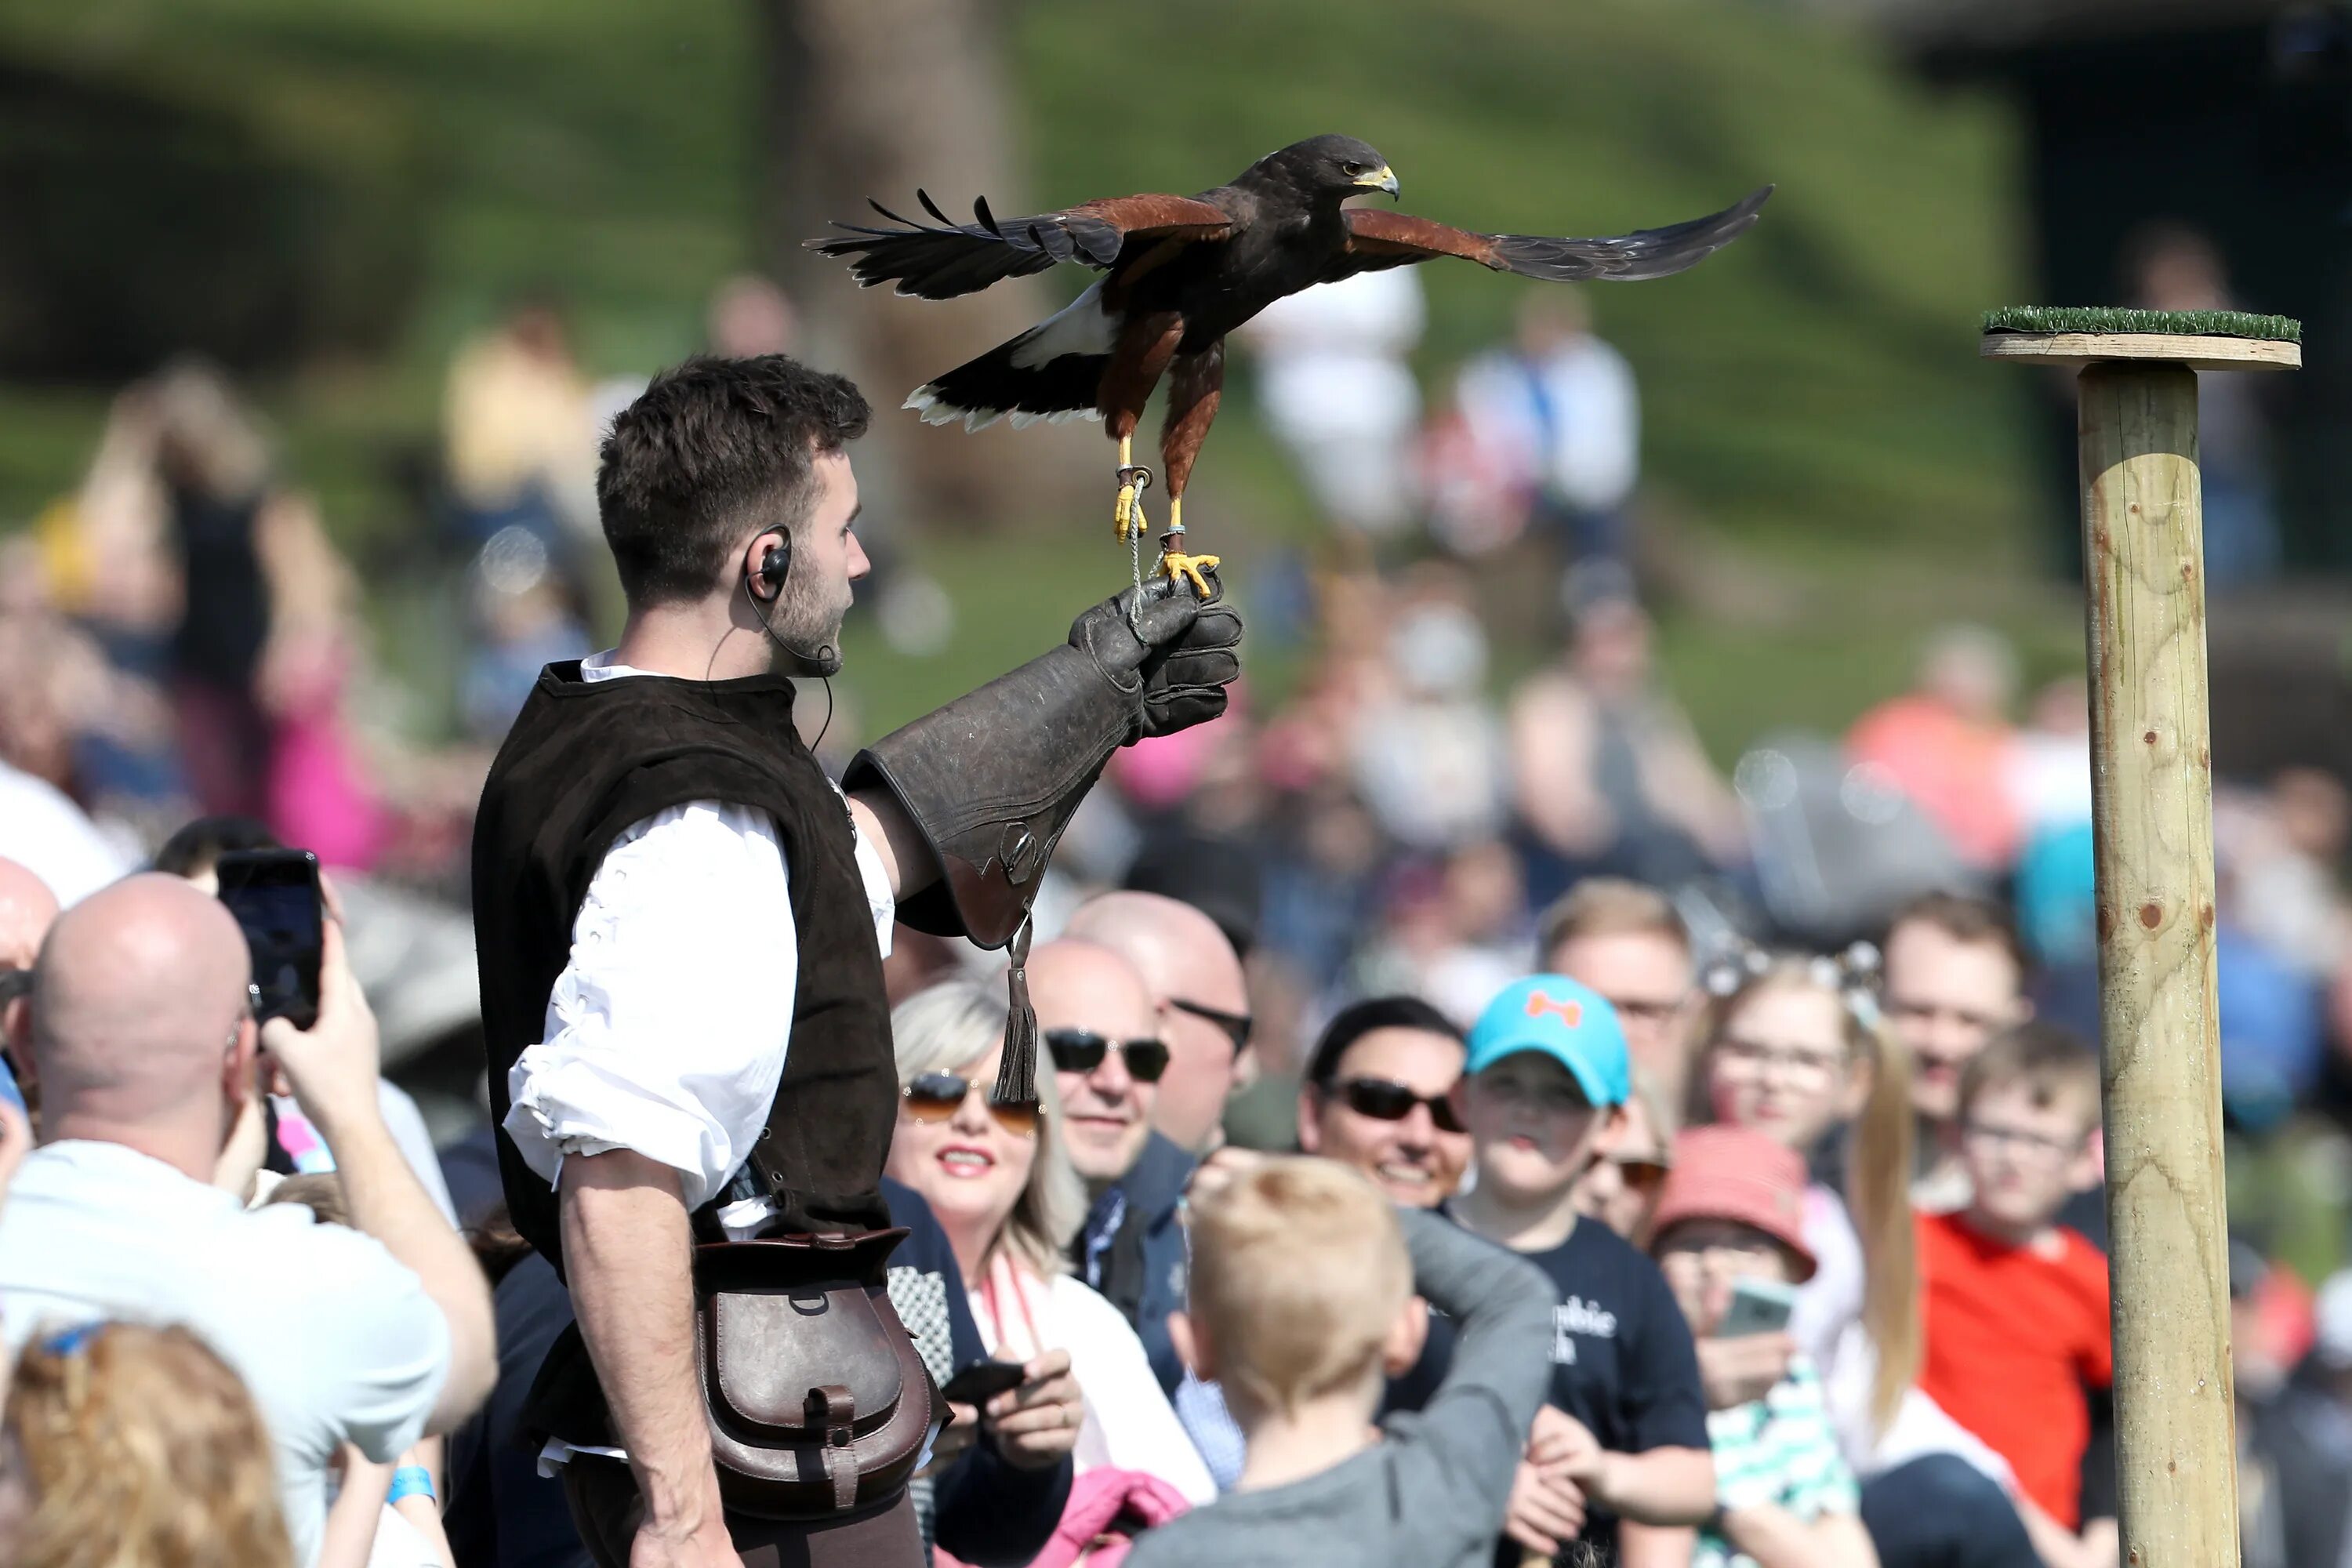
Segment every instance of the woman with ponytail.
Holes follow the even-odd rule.
[[[1931,1563],[2031,1568],[2038,1562],[2007,1495],[2013,1481],[2002,1462],[1914,1385],[1922,1350],[1917,1273],[1909,1193],[1913,1137],[1908,1056],[1878,1016],[1875,951],[1861,943],[1837,958],[1748,953],[1709,971],[1693,1071],[1693,1118],[1759,1131],[1819,1168],[1824,1152],[1843,1146],[1843,1193],[1814,1181],[1805,1193],[1803,1236],[1820,1268],[1797,1292],[1787,1333],[1702,1342],[1699,1358],[1711,1405],[1729,1405],[1777,1380],[1798,1352],[1822,1368],[1827,1402],[1847,1459],[1863,1480],[1863,1511],[1885,1568]]]

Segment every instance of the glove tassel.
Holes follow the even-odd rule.
[[[1030,951],[1031,923],[1026,912],[1009,946],[1011,962],[1008,973],[1009,1010],[1002,1058],[991,1100],[996,1105],[1034,1104],[1038,1099],[1036,1078],[1039,1031],[1025,977],[1025,963]]]

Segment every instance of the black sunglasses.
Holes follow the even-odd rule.
[[[956,1117],[968,1096],[983,1086],[961,1075],[944,1072],[922,1073],[901,1090],[908,1115],[920,1123],[941,1123]],[[1033,1099],[1010,1104],[987,1103],[990,1113],[1006,1132],[1017,1137],[1034,1137],[1043,1116],[1039,1101]]]
[[[1405,1085],[1390,1080],[1367,1078],[1351,1078],[1336,1082],[1331,1089],[1351,1110],[1372,1119],[1387,1121],[1403,1121],[1416,1105],[1426,1105],[1435,1128],[1453,1134],[1467,1131],[1458,1118],[1449,1095],[1420,1096]]]
[[[1248,1046],[1255,1021],[1250,1015],[1228,1013],[1183,999],[1171,997],[1168,1005],[1212,1023],[1231,1038],[1236,1056]]]
[[[1045,1030],[1042,1036],[1057,1070],[1083,1075],[1097,1069],[1112,1048],[1118,1049],[1128,1074],[1138,1082],[1153,1083],[1162,1077],[1171,1060],[1167,1044],[1152,1037],[1115,1041],[1090,1030],[1066,1027]]]

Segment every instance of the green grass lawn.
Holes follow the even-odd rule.
[[[1666,660],[1719,753],[1784,720],[1832,723],[1899,684],[1918,632],[1942,613],[1983,615],[2020,631],[2039,663],[2064,665],[2073,635],[2063,597],[2009,592],[2032,571],[2017,416],[2021,381],[1975,361],[1979,310],[2018,295],[2009,121],[1986,100],[1930,94],[1864,38],[1776,7],[1724,0],[1196,0],[1150,7],[1027,0],[1004,5],[1028,194],[1047,204],[1134,189],[1198,190],[1297,136],[1341,129],[1379,145],[1401,174],[1407,211],[1493,230],[1612,233],[1711,212],[1767,180],[1780,188],[1754,233],[1684,279],[1591,291],[1601,331],[1630,354],[1643,382],[1648,484],[1699,543],[1766,564],[1803,589],[1798,616],[1667,606]],[[381,357],[314,368],[259,390],[284,431],[294,475],[320,490],[339,530],[396,553],[410,522],[389,477],[397,456],[430,447],[446,355],[515,288],[553,283],[575,307],[583,356],[594,371],[639,374],[695,348],[709,286],[755,258],[754,17],[740,0],[0,0],[0,57],[146,87],[241,115],[291,154],[373,169],[415,200],[422,228],[415,308]],[[893,718],[1024,656],[1126,573],[1101,516],[1070,519],[1071,540],[1031,530],[994,544],[915,533],[915,550],[957,595],[960,629],[943,654],[913,661],[854,640],[855,692],[876,718]],[[1277,451],[1252,425],[1244,384],[1204,457],[1193,520],[1246,597],[1251,563],[1279,543],[1312,547],[1314,524]],[[105,405],[100,393],[0,386],[0,527],[70,484]],[[1433,383],[1503,330],[1527,282],[1445,264],[1424,268],[1433,323],[1419,363]],[[1502,626],[1501,672],[1540,653],[1520,626]],[[1278,687],[1285,661],[1267,658],[1253,672]]]

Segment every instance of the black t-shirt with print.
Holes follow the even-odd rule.
[[[1584,1424],[1607,1451],[1638,1453],[1663,1447],[1708,1447],[1705,1404],[1691,1332],[1654,1262],[1599,1222],[1580,1221],[1561,1247],[1528,1257],[1553,1279],[1559,1301],[1555,1310],[1551,1403]]]
[[[1550,1403],[1579,1420],[1609,1452],[1634,1453],[1672,1447],[1708,1449],[1706,1407],[1691,1332],[1656,1264],[1601,1223],[1580,1220],[1565,1242],[1549,1251],[1522,1254],[1553,1279],[1556,1298]],[[1391,1384],[1388,1408],[1417,1408],[1442,1380],[1452,1349],[1451,1325],[1433,1319],[1428,1350],[1410,1374]],[[1615,1516],[1598,1512],[1589,1518],[1583,1540],[1612,1561],[1618,1526]],[[1497,1560],[1517,1563],[1521,1553],[1506,1537]]]

